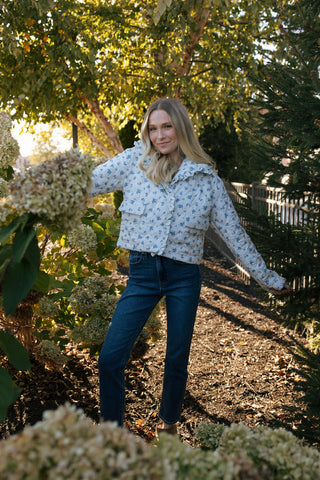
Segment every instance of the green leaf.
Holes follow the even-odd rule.
[[[35,290],[43,293],[47,293],[56,285],[55,281],[54,277],[53,277],[47,273],[41,270],[38,273],[37,279],[36,280],[32,287]]]
[[[4,367],[0,367],[0,420],[1,422],[6,418],[8,407],[10,404],[14,403],[20,393],[21,389],[16,386],[13,381],[11,377]]]
[[[7,332],[0,330],[0,348],[8,358],[9,362],[18,370],[27,370],[31,368],[31,364],[29,360],[28,352],[18,340],[11,334]]]
[[[12,314],[20,302],[28,293],[35,282],[38,275],[40,264],[40,253],[38,245],[37,238],[33,237],[25,253],[25,255],[19,263],[11,262],[7,267],[4,274],[2,284],[3,305],[6,315]]]
[[[5,244],[5,245],[0,247],[0,273],[5,269],[11,258],[12,248],[11,250],[11,245]]]
[[[20,216],[20,217],[15,218],[10,224],[0,229],[0,242],[1,244],[6,242],[10,237],[20,226],[24,221],[25,220],[24,216]]]
[[[36,233],[32,225],[28,227],[23,229],[21,228],[17,231],[13,241],[12,247],[13,253],[13,262],[19,263],[23,257],[32,240],[36,235]]]
[[[0,176],[7,181],[11,180],[13,178],[14,174],[14,170],[11,165],[8,166],[0,169]]]

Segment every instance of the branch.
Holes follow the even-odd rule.
[[[319,84],[319,79],[318,81],[317,71],[311,71],[308,66],[307,64],[302,57],[297,47],[291,41],[289,37],[282,24],[280,22],[279,27],[283,35],[287,41],[288,43],[295,52],[297,56],[309,74],[313,77],[317,84],[318,86]]]
[[[98,101],[90,101],[86,96],[82,96],[83,101],[88,105],[92,112],[101,124],[102,128],[109,140],[111,144],[115,149],[117,153],[122,153],[123,149],[121,142],[118,136],[114,130],[110,123],[99,106]]]
[[[70,114],[69,113],[68,118],[68,119],[80,128],[80,130],[84,132],[95,146],[108,158],[112,158],[113,156],[105,146],[100,142],[86,125],[77,118]]]
[[[206,69],[196,73],[188,76],[188,78],[193,78],[197,76],[212,70],[214,70],[214,67],[210,67]]]
[[[189,44],[186,47],[185,52],[182,59],[182,63],[176,67],[176,76],[181,77],[188,73],[190,68],[192,57],[194,53],[195,48],[203,35],[204,31],[209,19],[210,11],[208,8],[203,8],[201,7],[199,12],[197,12],[194,18],[194,22],[198,27],[196,31],[191,32]],[[176,92],[175,93],[176,97],[180,97],[181,86],[176,88]],[[175,69],[175,64],[171,66]]]

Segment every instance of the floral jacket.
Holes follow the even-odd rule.
[[[124,196],[123,201],[119,209],[122,213],[121,229],[118,244],[122,248],[153,253],[188,263],[200,264],[203,253],[204,235],[210,224],[214,227],[252,277],[265,289],[281,289],[286,280],[267,268],[264,261],[240,223],[239,219],[222,181],[208,164],[196,164],[186,157],[170,184],[156,185],[146,177],[145,172],[140,169],[138,163],[142,153],[142,144],[138,141],[133,148],[127,150],[93,170],[92,196],[122,189]]]

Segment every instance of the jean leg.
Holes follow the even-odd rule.
[[[116,421],[122,427],[123,421],[125,405],[125,367],[129,359],[133,345],[158,301],[160,300],[161,296],[151,292],[149,288],[145,289],[142,284],[140,286],[129,280],[127,286],[120,299],[114,314],[105,339],[99,358],[100,396],[100,415],[103,420]]]
[[[188,366],[189,356],[195,320],[200,294],[201,286],[201,277],[198,265],[186,266],[181,265],[180,272],[180,282],[173,283],[173,287],[168,289],[166,293],[167,319],[167,345],[162,397],[159,416],[164,422],[170,425],[176,423],[180,418],[188,374]]]

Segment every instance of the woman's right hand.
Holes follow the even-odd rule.
[[[271,289],[271,293],[275,294],[276,295],[280,295],[285,294],[289,292],[292,292],[292,289],[286,282],[282,289],[278,290],[279,289]]]

